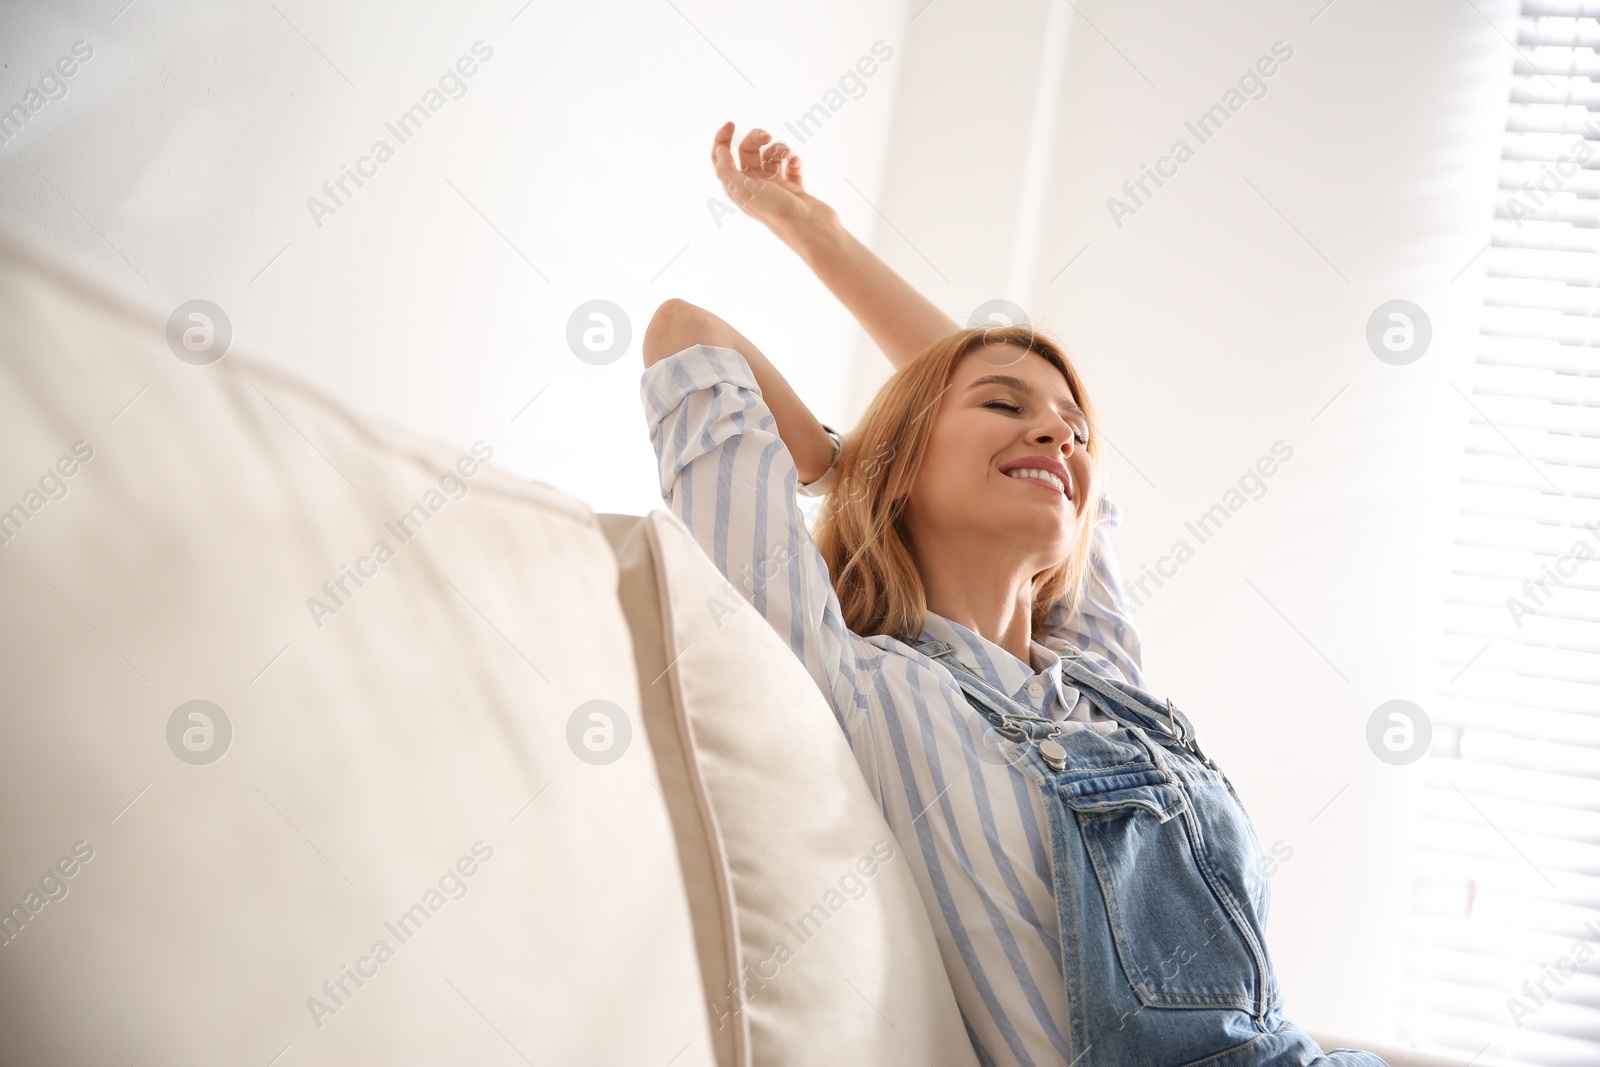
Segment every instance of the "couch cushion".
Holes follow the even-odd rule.
[[[971,1065],[976,1061],[915,882],[823,695],[771,626],[727,583],[675,515],[658,509],[643,518],[601,516],[602,524],[618,549],[624,605],[657,605],[661,651],[646,653],[642,628],[635,624],[641,663],[662,664],[659,680],[640,674],[647,691],[661,686],[663,695],[645,698],[644,715],[674,715],[671,728],[650,723],[649,736],[673,737],[692,758],[681,775],[662,774],[686,791],[674,804],[675,818],[697,824],[677,834],[686,869],[715,866],[715,875],[700,882],[696,913],[700,935],[731,941],[734,952],[702,943],[702,969],[720,952],[729,974],[723,985],[711,988],[709,1009],[714,1035],[748,1026],[751,1063],[792,1065],[841,1063]],[[675,750],[657,750],[659,764],[678,758]],[[722,888],[731,886],[732,914]],[[708,914],[722,910],[714,930]]]
[[[740,969],[741,960],[734,890],[725,854],[720,825],[697,761],[688,757],[696,750],[692,723],[679,710],[666,674],[669,663],[665,630],[667,624],[655,562],[655,548],[640,516],[608,514],[597,516],[616,553],[619,566],[618,596],[632,632],[636,667],[641,683],[641,713],[673,827],[698,949],[702,994],[718,1067],[747,1067],[751,1062],[749,1028],[743,1013],[725,1020],[712,1009]]]
[[[638,720],[638,685],[610,547],[582,502],[483,465],[494,434],[473,449],[435,446],[354,418],[314,391],[232,354],[209,366],[185,362],[168,345],[164,312],[151,318],[4,237],[0,250],[0,656],[8,728],[0,757],[0,928],[0,993],[7,1003],[6,1052],[19,1062],[250,1063],[713,1063],[679,859],[648,744],[622,732]]]

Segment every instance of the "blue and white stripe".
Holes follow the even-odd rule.
[[[983,723],[945,669],[892,637],[860,637],[844,627],[836,594],[796,500],[797,471],[744,356],[731,349],[700,345],[647,367],[640,383],[665,500],[721,571],[785,639],[828,698],[859,764],[914,871],[970,1035],[984,1064],[1066,1064],[1068,1022],[1043,807],[1021,771],[981,750]],[[1107,733],[1117,727],[1062,675],[1060,655],[1078,656],[1095,673],[1142,686],[1139,637],[1127,613],[1109,536],[1120,524],[1120,510],[1102,494],[1084,599],[1069,619],[1056,604],[1047,637],[1032,644],[1032,665],[962,626],[929,611],[922,636],[951,644],[958,659],[999,689],[1042,714]]]

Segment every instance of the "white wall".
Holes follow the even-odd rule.
[[[507,467],[580,495],[598,510],[640,512],[662,505],[639,397],[639,338],[657,302],[678,295],[717,309],[782,362],[825,417],[840,418],[858,329],[788,252],[752,220],[714,215],[706,200],[723,195],[709,164],[710,137],[724,120],[782,128],[835,87],[841,74],[881,38],[895,53],[801,150],[819,188],[852,223],[868,229],[873,210],[846,183],[876,197],[906,22],[901,0],[758,11],[728,2],[529,4],[519,0],[438,4],[152,1],[7,4],[0,8],[0,108],[21,101],[42,70],[82,39],[94,54],[0,151],[0,213],[10,225],[66,246],[164,307],[201,296],[224,308],[242,345],[317,381],[359,409],[452,441],[488,440]],[[566,320],[579,304],[598,297],[624,307],[635,338],[624,358],[601,368],[579,361],[566,346]],[[493,54],[406,144],[384,130],[480,39]],[[383,137],[395,154],[319,226],[306,202]]]
[[[1108,486],[1126,511],[1117,544],[1123,573],[1132,582],[1183,538],[1196,550],[1137,610],[1150,686],[1197,718],[1207,745],[1238,786],[1266,844],[1294,850],[1275,875],[1271,941],[1292,1019],[1307,1028],[1378,1040],[1394,1034],[1409,887],[1413,800],[1422,769],[1381,763],[1365,744],[1365,723],[1378,704],[1397,696],[1422,704],[1460,665],[1442,662],[1439,612],[1460,439],[1469,407],[1455,391],[1471,360],[1477,298],[1493,206],[1496,150],[1511,62],[1512,4],[1397,5],[1358,0],[1203,5],[1040,2],[992,7],[939,1],[914,22],[882,207],[904,238],[882,233],[881,251],[961,319],[980,301],[1009,294],[1067,343],[1087,376],[1111,447]],[[1433,320],[1433,345],[1417,363],[1396,367],[1378,360],[1364,341],[1367,318],[1379,304],[1398,297],[1419,303]],[[1206,144],[1184,129],[1280,39],[1294,53]],[[1205,544],[1185,529],[1281,439],[1293,453]],[[1106,202],[1183,137],[1195,155],[1117,226]],[[1059,87],[1036,95],[1035,76],[1052,48],[1064,54]],[[883,377],[888,365],[870,355],[859,374],[857,402]],[[1028,202],[1030,156],[1041,170],[1039,204]],[[1056,115],[1030,136],[1040,105]]]

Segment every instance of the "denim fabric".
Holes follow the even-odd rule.
[[[920,642],[916,650],[948,668],[973,707],[991,723],[1006,756],[1044,797],[1074,1067],[1289,1067],[1387,1067],[1375,1054],[1349,1049],[1322,1050],[1307,1034],[1284,1019],[1281,994],[1264,941],[1270,890],[1261,843],[1229,780],[1201,750],[1189,719],[1178,709],[1127,683],[1099,676],[1063,655],[1063,670],[1121,727],[1107,734],[1038,716],[965,668],[945,642]],[[1046,760],[1039,746],[1049,738],[1061,748],[1046,747],[1059,767]]]

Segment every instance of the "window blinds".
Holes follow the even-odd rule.
[[[1464,394],[1469,400],[1445,619],[1443,685],[1434,701],[1435,741],[1425,761],[1418,871],[1407,938],[1403,1035],[1426,1048],[1488,1063],[1600,1066],[1600,52],[1600,4],[1522,0],[1475,360]]]

